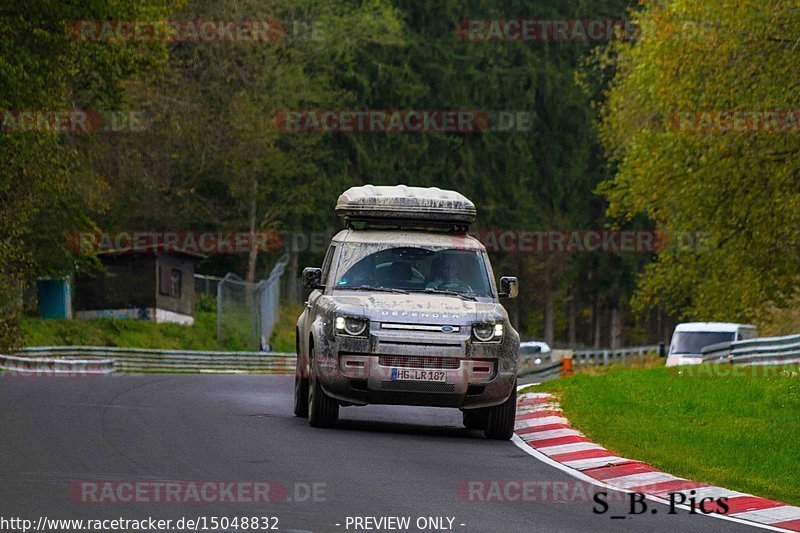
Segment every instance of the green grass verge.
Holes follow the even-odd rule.
[[[620,370],[629,369],[658,368],[664,366],[665,359],[655,355],[653,356],[647,356],[640,358],[631,359],[624,363],[612,363],[605,365],[596,365],[574,366],[573,370],[575,374],[586,374],[592,376],[597,376]]]
[[[303,312],[303,303],[285,302],[281,304],[279,319],[275,325],[270,340],[273,350],[277,352],[288,353],[295,353],[295,330],[298,317]]]
[[[90,346],[113,346],[143,348],[234,351],[252,349],[245,339],[229,336],[219,343],[216,338],[216,304],[214,300],[199,300],[196,310],[194,326],[186,326],[175,324],[160,324],[149,321],[129,319],[99,319],[47,320],[36,317],[24,317],[21,323],[25,346],[85,345]]]
[[[661,367],[652,369],[619,370],[596,376],[581,374],[548,382],[525,390],[548,391],[555,393],[572,425],[584,432],[590,439],[625,457],[643,461],[671,474],[793,504],[800,505],[800,469],[797,464],[800,447],[800,376],[797,372],[781,375],[714,375],[710,372],[699,372],[698,366],[690,372]]]
[[[232,327],[225,328],[223,342],[218,342],[216,336],[217,319],[216,302],[212,299],[203,299],[198,301],[195,313],[195,323],[191,326],[172,324],[159,324],[149,321],[126,319],[58,320],[47,320],[37,317],[24,317],[21,323],[25,346],[50,346],[73,345],[171,349],[237,351],[249,351],[255,349],[248,342],[250,323],[248,318],[242,318],[239,322],[245,325],[240,328]],[[293,353],[295,349],[295,323],[303,308],[301,303],[285,303],[281,305],[279,319],[274,328],[270,341],[275,351]],[[227,323],[237,323],[235,319]]]

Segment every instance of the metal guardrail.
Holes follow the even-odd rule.
[[[517,373],[518,377],[530,378],[534,378],[540,381],[544,381],[566,375],[571,375],[572,369],[572,365],[571,361],[573,354],[572,350],[553,349],[539,364],[536,364],[536,360],[543,356],[539,354],[531,354],[521,355],[519,360]],[[570,360],[568,364],[564,362]]]
[[[112,361],[116,371],[141,373],[154,372],[198,372],[292,374],[295,368],[295,355],[282,353],[169,350],[111,347],[65,346],[33,347],[23,349],[21,355],[40,358],[67,357],[89,357],[106,358]]]
[[[605,365],[613,363],[623,363],[640,361],[649,356],[659,354],[659,345],[647,345],[649,346],[629,347],[618,349],[601,349],[579,350],[573,351],[573,364],[577,367],[591,365]]]
[[[545,380],[561,376],[563,372],[563,360],[549,363],[545,365],[539,366],[530,365],[523,361],[520,362],[517,373],[518,377],[533,377],[541,380]]]
[[[768,337],[720,343],[702,348],[703,362],[729,362],[735,364],[764,365],[791,364],[800,363],[800,335],[781,336],[783,337]]]
[[[77,375],[100,374],[109,374],[115,372],[115,360],[110,358],[98,359],[71,359],[40,357],[28,357],[12,356],[0,354],[0,368],[10,371],[27,374],[57,375],[58,374]]]
[[[540,366],[534,364],[535,356],[520,357],[518,372],[519,377],[531,377],[542,380],[551,379],[555,377],[572,375],[573,369],[589,366],[599,366],[611,364],[620,364],[640,362],[646,358],[660,353],[660,346],[656,345],[629,347],[615,350],[607,349],[573,350],[553,350],[551,357],[553,361]]]
[[[30,360],[45,365],[50,361],[68,361],[63,358],[78,358],[77,361],[91,362],[102,361],[111,366],[112,371],[144,373],[149,372],[196,372],[294,374],[296,359],[295,354],[270,352],[249,352],[198,351],[113,347],[69,346],[26,347],[20,354]],[[553,350],[552,360],[540,365],[534,363],[535,358],[521,358],[518,371],[519,376],[547,379],[570,373],[573,366],[600,365],[615,363],[633,362],[658,352],[659,346],[643,346],[616,350]],[[571,359],[571,364],[565,365],[566,359]],[[800,336],[796,336],[799,344]]]

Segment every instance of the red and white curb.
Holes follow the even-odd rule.
[[[514,443],[531,455],[581,480],[613,490],[644,493],[648,499],[668,504],[670,493],[684,493],[688,502],[692,489],[697,502],[706,497],[717,498],[726,497],[729,508],[726,514],[711,514],[705,515],[778,531],[800,531],[800,507],[791,506],[784,503],[681,478],[662,472],[645,463],[619,456],[592,442],[579,431],[571,427],[554,397],[548,393],[526,393],[518,396]],[[716,504],[706,504],[705,509],[713,511]],[[690,509],[685,505],[675,505],[682,509]]]

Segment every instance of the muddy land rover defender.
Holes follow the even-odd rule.
[[[429,188],[369,185],[351,188],[340,196],[335,209],[347,226],[333,238],[321,268],[304,268],[302,281],[312,291],[297,324],[297,363],[295,381],[294,413],[317,427],[335,427],[340,406],[387,404],[449,407],[461,409],[465,427],[483,430],[488,438],[507,439],[512,437],[515,415],[515,392],[519,337],[498,297],[515,298],[519,289],[515,277],[501,277],[498,291],[484,245],[466,233],[476,214],[474,204],[457,192]]]

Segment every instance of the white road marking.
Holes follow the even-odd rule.
[[[566,418],[562,417],[554,416],[548,416],[539,418],[523,420],[524,421],[517,421],[518,424],[522,423],[526,423],[526,425],[520,427],[535,427],[558,423],[559,424],[569,424],[569,422]]]
[[[689,481],[685,479],[661,472],[646,472],[643,473],[627,475],[615,478],[606,479],[605,481],[614,486],[630,489],[669,481]]]
[[[629,459],[609,454],[608,456],[567,461],[562,463],[572,468],[579,470],[583,470],[621,463],[631,462]]]
[[[772,508],[745,512],[734,514],[738,518],[742,518],[770,524],[800,519],[800,507],[790,506],[781,506]]]
[[[604,449],[602,445],[590,442],[580,442],[574,443],[538,448],[539,451],[549,456],[580,451],[583,451],[595,449]]]
[[[574,429],[557,429],[553,430],[540,431],[526,434],[521,437],[527,441],[535,441],[570,436],[583,436],[582,433]]]

